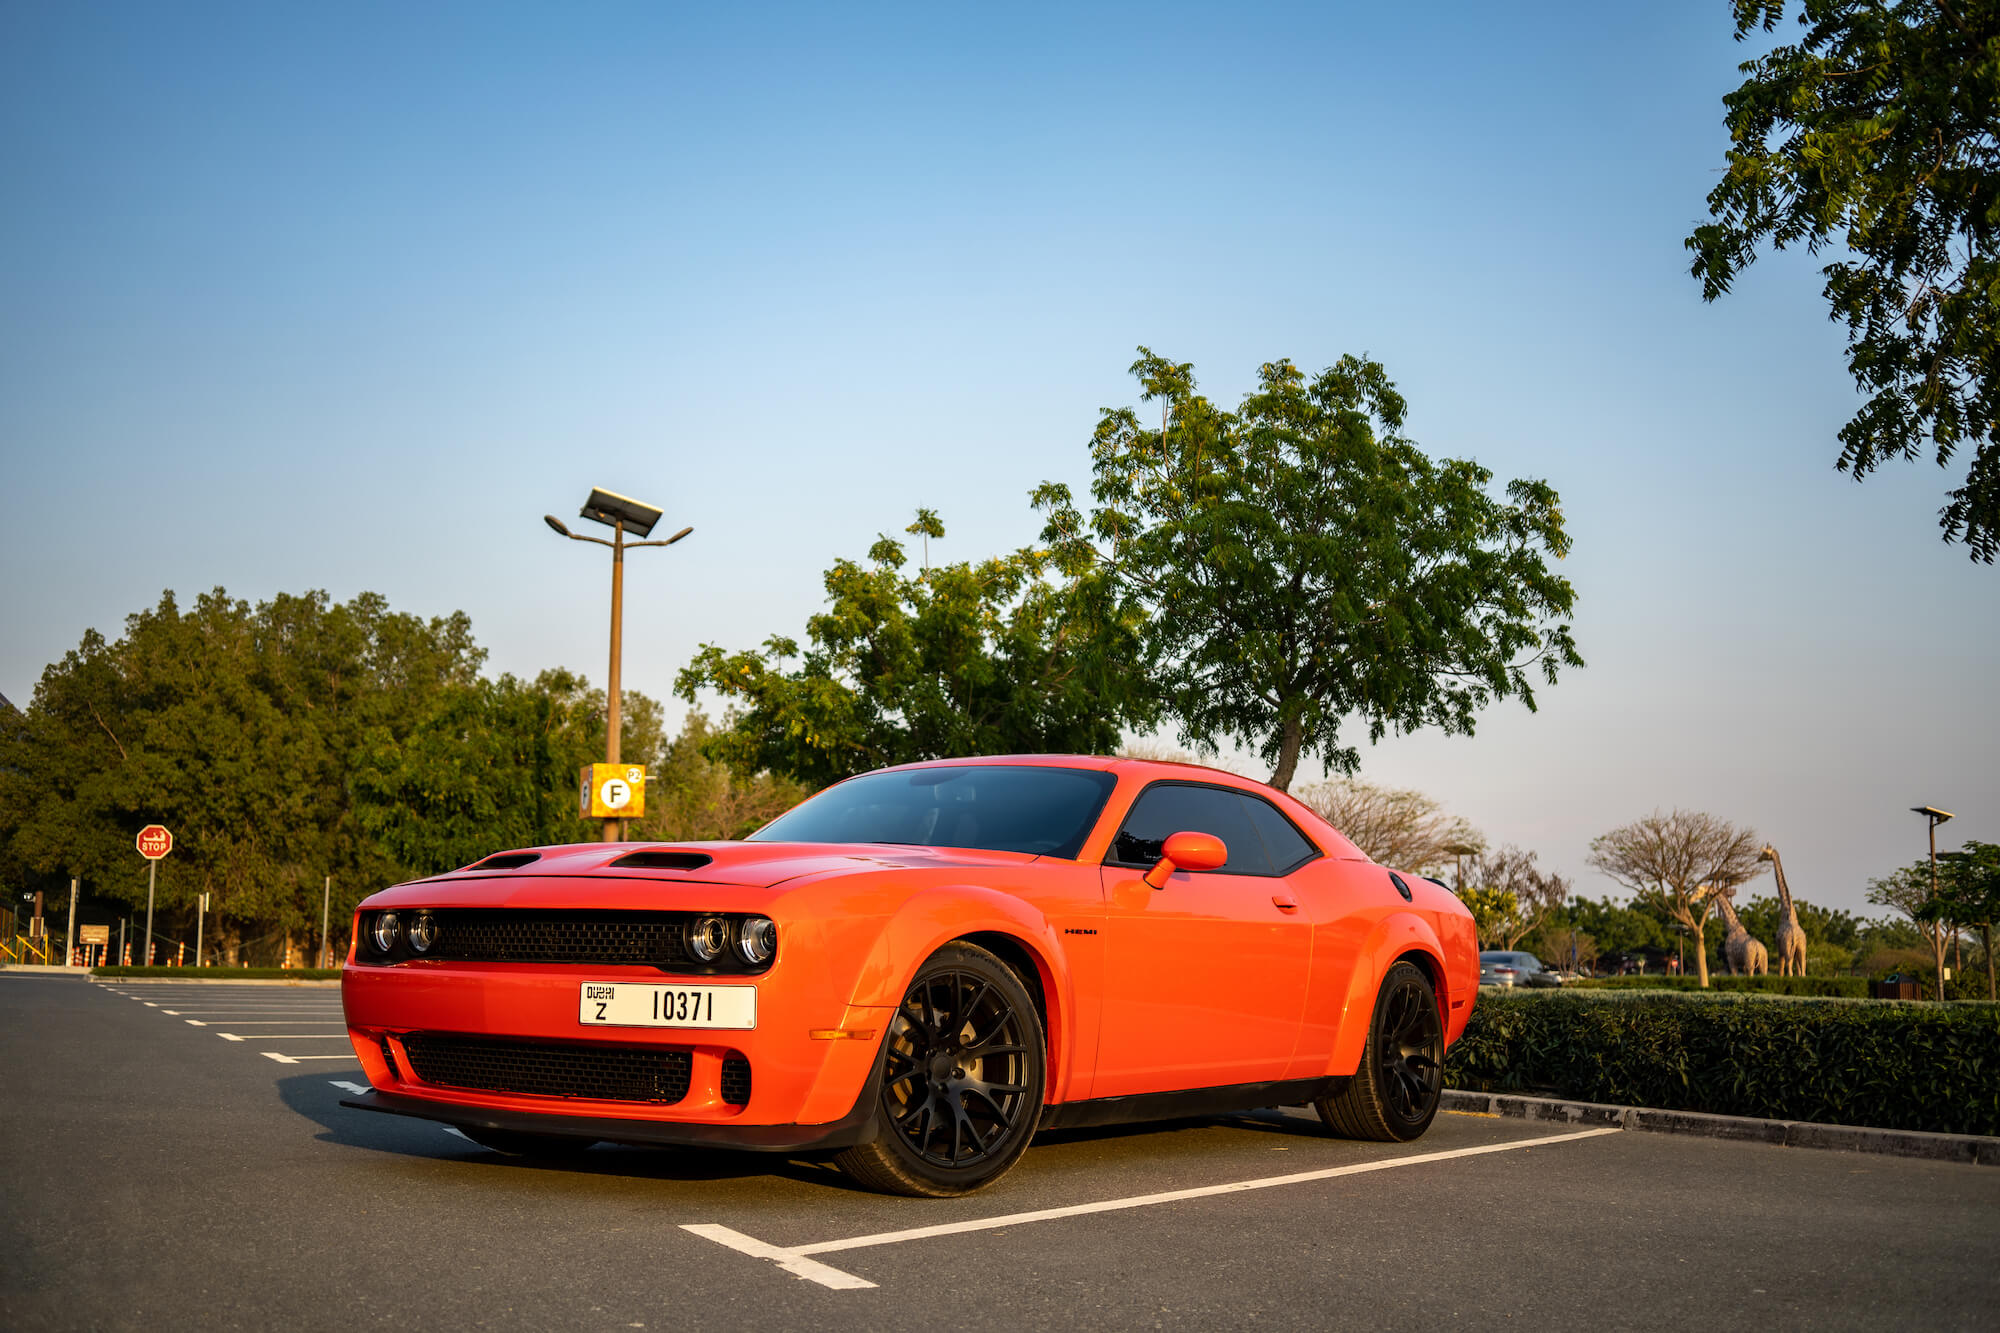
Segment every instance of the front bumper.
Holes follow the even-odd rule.
[[[350,963],[343,971],[343,1006],[351,1042],[374,1091],[344,1104],[458,1125],[633,1143],[734,1146],[773,1152],[839,1145],[835,1140],[866,1126],[875,1100],[868,1093],[892,1010],[851,1006],[809,969],[774,969],[757,979],[757,1028],[745,1030],[593,1026],[577,1021],[580,986],[596,982],[713,984],[719,979],[669,976],[656,969],[473,963],[371,965]],[[587,1055],[595,1048],[674,1053],[687,1072],[676,1091],[653,1098],[521,1091],[519,1085],[469,1086],[424,1080],[407,1044],[420,1035],[556,1045]],[[750,1089],[746,1099],[726,1092],[726,1063],[748,1062]],[[823,1039],[827,1031],[868,1032],[870,1039]]]

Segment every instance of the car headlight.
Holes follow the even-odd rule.
[[[421,954],[429,951],[436,941],[438,933],[436,919],[430,910],[421,910],[414,914],[407,929],[409,943],[413,952]]]
[[[769,961],[775,953],[776,933],[775,923],[767,917],[746,917],[739,923],[736,942],[737,955],[750,965],[760,965]]]
[[[392,952],[400,937],[401,931],[401,922],[398,913],[390,910],[377,915],[374,921],[371,933],[372,940],[378,952],[386,954]]]
[[[690,953],[700,962],[709,963],[720,957],[729,946],[730,932],[728,924],[723,918],[716,916],[705,916],[695,920],[688,929],[687,942]]]

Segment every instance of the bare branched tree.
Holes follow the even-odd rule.
[[[1638,905],[1654,907],[1692,934],[1701,987],[1709,985],[1705,948],[1705,928],[1716,892],[1728,892],[1762,872],[1765,864],[1758,859],[1762,845],[1755,833],[1703,812],[1675,810],[1670,815],[1655,813],[1592,840],[1590,864],[1633,892]]]
[[[1438,802],[1418,791],[1383,787],[1356,779],[1340,779],[1309,785],[1291,793],[1347,836],[1358,848],[1377,863],[1424,874],[1450,866],[1456,856],[1476,854],[1483,849],[1484,839],[1465,819],[1444,814]]]
[[[1552,871],[1545,871],[1536,866],[1536,853],[1508,845],[1479,857],[1468,873],[1469,882],[1480,889],[1512,895],[1513,907],[1492,922],[1492,935],[1499,947],[1511,950],[1553,910],[1565,903],[1573,887],[1568,879]]]

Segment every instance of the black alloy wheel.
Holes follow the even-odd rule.
[[[1045,1044],[1038,1012],[1020,980],[997,956],[970,944],[948,944],[920,968],[892,1019],[881,1054],[881,1136],[840,1155],[841,1166],[864,1185],[887,1192],[934,1197],[961,1195],[984,1186],[1013,1165],[1031,1138],[1040,1116],[1045,1078]]]
[[[1360,1067],[1339,1092],[1314,1103],[1327,1128],[1344,1137],[1382,1141],[1409,1141],[1422,1135],[1434,1119],[1441,1099],[1444,1051],[1442,1023],[1434,989],[1422,970],[1405,960],[1392,965],[1379,990]]]

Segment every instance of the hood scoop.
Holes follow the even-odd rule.
[[[607,869],[651,869],[694,870],[710,864],[714,858],[707,853],[673,850],[640,850],[625,854],[608,863]]]
[[[510,870],[519,868],[540,859],[540,852],[513,852],[494,855],[464,868],[466,872],[479,871]]]

